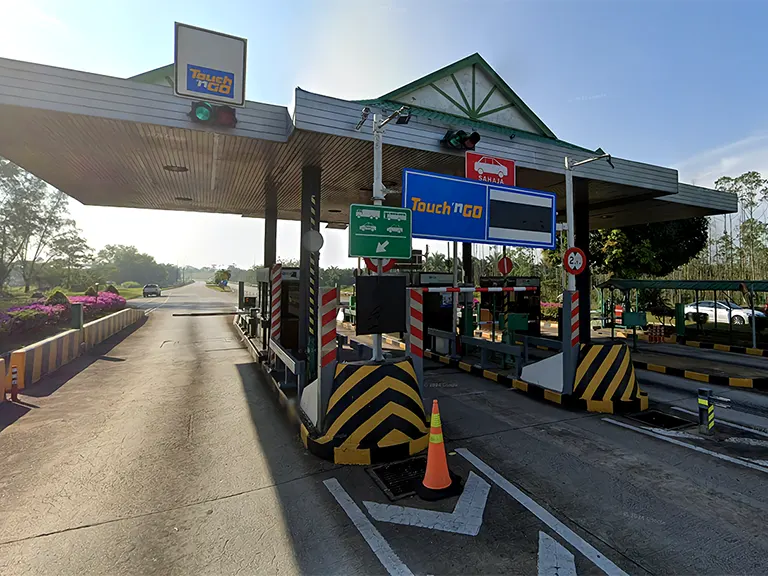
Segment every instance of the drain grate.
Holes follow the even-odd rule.
[[[374,481],[384,492],[390,500],[396,500],[413,495],[419,483],[423,480],[426,468],[426,457],[420,456],[404,461],[380,465],[368,468],[368,472]]]
[[[640,422],[655,427],[670,430],[674,430],[693,425],[694,423],[685,419],[656,410],[649,410],[631,415],[627,417]]]

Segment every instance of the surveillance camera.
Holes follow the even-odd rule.
[[[370,108],[366,106],[362,109],[361,114],[361,118],[359,122],[357,124],[355,128],[356,131],[359,131],[367,119],[370,113]]]

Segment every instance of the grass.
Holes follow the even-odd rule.
[[[206,287],[220,292],[232,292],[232,289],[228,286],[224,287],[219,285],[211,284],[206,284]]]

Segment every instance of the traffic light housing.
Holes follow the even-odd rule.
[[[215,126],[231,128],[235,127],[237,123],[236,113],[234,108],[224,105],[215,105],[205,102],[200,101],[193,102],[189,115],[193,122]]]
[[[476,132],[468,133],[462,130],[448,130],[441,142],[445,147],[457,150],[474,150],[476,145],[480,140],[480,135]]]

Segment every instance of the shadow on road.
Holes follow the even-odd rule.
[[[65,365],[52,374],[47,376],[29,388],[22,391],[24,396],[35,397],[45,397],[52,394],[75,376],[97,361],[121,362],[125,359],[106,355],[112,349],[145,324],[147,320],[146,315],[131,326],[107,339],[70,363]],[[4,405],[0,405],[1,412]]]
[[[318,541],[317,529],[329,519],[313,518],[313,514],[323,515],[322,506],[311,504],[321,502],[329,497],[321,482],[309,481],[309,477],[339,468],[336,464],[316,458],[303,448],[298,433],[298,429],[289,423],[287,415],[279,403],[271,384],[266,380],[266,376],[255,363],[236,365],[246,397],[251,418],[269,467],[283,512],[283,517],[292,537],[295,558],[300,568],[300,573],[312,574],[333,572],[333,559],[321,559],[306,546],[300,544]]]

